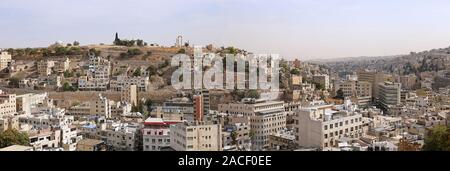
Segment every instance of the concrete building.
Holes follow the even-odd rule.
[[[329,89],[330,87],[330,79],[328,75],[314,75],[313,78],[313,83],[319,84],[320,85],[324,87],[324,89]]]
[[[16,95],[14,94],[7,94],[7,93],[0,90],[0,116],[7,115],[12,115],[16,114]]]
[[[417,81],[417,77],[414,75],[406,75],[404,76],[398,76],[397,81],[397,82],[401,83],[402,87],[402,89],[407,90],[412,90],[416,87]]]
[[[103,131],[105,136],[106,142],[107,144],[113,146],[114,150],[121,151],[136,151],[140,150],[141,146],[141,142],[142,134],[141,135],[142,126],[141,124],[129,123],[110,123],[112,124],[108,124],[107,128]]]
[[[146,151],[159,151],[164,148],[170,147],[170,126],[174,124],[177,124],[183,122],[180,120],[173,120],[175,121],[160,119],[162,118],[149,118],[144,122],[143,135],[143,150]]]
[[[76,106],[70,107],[67,113],[70,115],[77,116],[96,116],[100,117],[111,118],[112,116],[112,107],[115,103],[115,102],[108,99],[100,94],[97,98],[87,102],[82,103]]]
[[[384,74],[375,72],[373,71],[358,71],[357,73],[358,81],[363,81],[368,82],[372,84],[372,96],[374,97],[378,97],[379,88],[378,84],[381,83],[382,83],[386,80],[386,76]]]
[[[111,67],[110,61],[101,57],[94,56],[90,56],[89,64],[88,65],[87,76],[81,76],[78,80],[78,86],[79,90],[84,91],[103,91],[107,90],[110,83],[110,79]]]
[[[8,115],[2,115],[4,116],[0,116],[0,132],[6,131],[6,130],[10,129],[14,129],[19,130],[20,128],[18,116]]]
[[[388,112],[390,108],[395,106],[401,104],[401,84],[399,83],[386,82],[378,84],[379,89],[378,100],[378,105],[384,112]]]
[[[286,113],[284,107],[284,102],[278,101],[272,101],[249,99],[244,99],[241,103],[219,104],[219,112],[224,113],[230,115],[237,115],[248,116],[250,117],[251,127],[254,132],[254,135],[252,139],[252,150],[261,150],[269,146],[269,135],[277,134],[280,131],[286,127]]]
[[[106,143],[104,141],[92,139],[83,139],[77,143],[77,147],[76,151],[105,151],[107,150]]]
[[[319,148],[323,149],[338,146],[337,141],[341,138],[360,138],[363,134],[362,123],[362,115],[350,110],[336,110],[334,105],[320,105],[301,109],[297,111],[297,115],[295,118],[295,132],[296,136],[295,138],[297,143],[300,147],[311,148]]]
[[[348,80],[346,81],[338,81],[334,83],[334,94],[337,95],[338,90],[342,90],[344,97],[349,97],[353,99],[355,100],[353,101],[359,105],[366,106],[372,101],[372,84],[368,82],[362,81],[354,81]]]
[[[149,90],[150,84],[149,77],[135,77],[121,76],[117,76],[116,78],[111,80],[111,82],[110,89],[116,91],[121,91],[127,88],[132,85],[136,85],[138,93],[139,92],[145,92]]]
[[[48,97],[48,93],[44,93],[40,94],[28,93],[30,94],[17,95],[16,98],[16,111],[20,113],[21,112],[23,112],[23,114],[30,115],[31,113],[31,109],[36,107],[40,104],[43,104],[44,102]]]
[[[62,73],[69,70],[70,65],[70,61],[71,62],[69,58],[61,58],[63,59],[55,60],[54,65],[54,69],[53,69],[55,72]]]
[[[55,61],[47,60],[42,60],[38,62],[37,63],[37,69],[40,76],[48,76],[52,74],[53,68],[55,65]]]
[[[7,52],[1,52],[0,55],[0,71],[1,71],[9,67],[9,65],[10,67],[12,63],[12,59],[11,54],[10,54]]]
[[[171,124],[170,131],[170,147],[177,151],[222,151],[222,130],[220,124],[213,124],[202,122],[193,122],[191,123],[186,122],[172,125]]]
[[[123,89],[122,88],[121,97],[121,101],[126,102],[132,105],[133,106],[138,106],[137,85],[130,85],[129,86]]]
[[[223,125],[222,142],[222,147],[224,151],[250,151],[251,149],[252,142],[251,141],[250,132],[251,128],[250,117],[238,116],[224,116],[221,125]]]
[[[2,148],[1,147],[0,151],[12,151],[10,152],[15,151],[34,151],[33,148],[34,147],[26,146],[17,145],[13,145],[8,147]]]

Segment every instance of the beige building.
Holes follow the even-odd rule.
[[[335,82],[334,87],[334,94],[336,95],[339,90],[342,90],[344,97],[350,97],[359,105],[368,105],[368,104],[372,99],[372,84],[368,82],[364,81],[356,81],[349,80],[345,81]]]
[[[106,145],[104,141],[92,139],[84,139],[78,142],[76,147],[76,151],[102,151],[106,150],[105,145]]]
[[[317,84],[319,84],[325,88],[323,89],[329,89],[330,87],[330,79],[328,75],[314,75],[313,78],[313,82]]]
[[[171,125],[170,130],[170,147],[177,151],[222,151],[222,130],[220,124],[212,124],[203,122],[199,122],[193,123],[184,122],[179,124]]]
[[[0,116],[7,115],[12,115],[16,114],[16,95],[14,94],[7,94],[1,90],[0,91]]]
[[[415,87],[417,83],[417,77],[414,75],[408,75],[404,76],[399,76],[397,80],[397,82],[401,83],[403,89],[408,90],[413,90]]]
[[[362,114],[350,111],[342,110],[335,110],[333,105],[322,105],[299,109],[297,112],[297,116],[295,118],[295,127],[294,131],[296,135],[295,139],[300,147],[313,148],[321,148],[321,149],[333,147],[337,147],[337,141],[342,138],[360,138],[363,134],[362,123]]]
[[[37,69],[40,76],[48,76],[52,74],[53,68],[55,66],[55,62],[54,61],[46,60],[42,60],[37,63]]]
[[[9,115],[3,115],[5,116],[0,116],[0,132],[6,131],[6,130],[10,129],[14,129],[19,130],[19,120],[17,116]]]
[[[11,65],[12,61],[12,59],[11,54],[10,54],[7,52],[1,52],[0,55],[0,71],[5,69],[7,68]]]
[[[386,78],[385,74],[379,73],[372,71],[358,71],[357,73],[358,81],[363,81],[368,82],[372,84],[372,96],[377,98],[379,90],[378,84],[380,83],[383,83],[386,79]]]
[[[284,107],[284,102],[280,101],[270,101],[250,99],[244,99],[242,103],[238,103],[222,104],[219,105],[219,112],[224,113],[230,115],[237,115],[248,116],[250,117],[251,127],[253,131],[254,135],[252,138],[252,150],[261,150],[269,146],[269,135],[277,134],[280,131],[286,127],[286,113]]]
[[[116,91],[121,91],[125,89],[131,85],[136,85],[137,91],[141,92],[145,92],[149,90],[150,84],[149,77],[135,77],[121,76],[117,76],[116,79],[111,80],[111,82],[110,89]]]
[[[13,145],[8,147],[2,148],[1,147],[0,151],[34,151],[33,148],[34,147],[26,146],[17,145]]]
[[[130,85],[123,89],[122,88],[121,97],[121,101],[127,102],[133,106],[138,106],[137,85]]]
[[[390,108],[395,106],[401,104],[401,84],[399,83],[386,82],[378,84],[379,89],[378,100],[378,104],[381,109],[385,112],[388,112]]]

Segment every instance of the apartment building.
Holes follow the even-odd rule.
[[[378,84],[381,83],[383,83],[386,79],[386,78],[385,74],[380,73],[373,71],[358,71],[357,73],[358,81],[363,81],[368,82],[372,84],[372,96],[374,97],[378,97],[379,88]]]
[[[112,107],[115,103],[115,102],[108,99],[100,94],[99,95],[96,99],[90,100],[92,101],[82,103],[76,106],[70,107],[67,113],[70,115],[77,116],[96,116],[108,118],[111,118],[113,112],[112,111]]]
[[[170,126],[170,147],[177,151],[222,151],[222,130],[220,124],[215,124],[203,122],[182,122],[184,123],[175,124]]]
[[[399,76],[398,75],[397,82],[401,83],[402,87],[402,89],[408,90],[412,90],[416,87],[417,83],[417,76],[416,76],[412,74],[411,75]]]
[[[138,106],[137,85],[130,85],[129,86],[123,89],[122,88],[121,97],[121,101],[126,102],[132,105],[133,106]]]
[[[17,103],[16,107],[16,111],[20,113],[21,111],[22,113],[27,115],[31,114],[31,109],[38,106],[39,104],[43,104],[44,102],[48,97],[48,93],[35,94],[33,93],[27,93],[29,94],[17,95],[16,98],[16,103]]]
[[[222,147],[224,151],[247,151],[251,150],[251,146],[252,144],[250,134],[251,126],[250,121],[250,117],[236,116],[224,116],[221,125],[223,125],[222,140]]]
[[[161,149],[165,148],[170,147],[170,126],[174,124],[177,124],[183,122],[180,120],[167,120],[160,118],[149,118],[144,122],[143,135],[143,150],[146,151],[161,151]]]
[[[328,75],[314,75],[313,78],[313,83],[319,84],[319,85],[323,86],[324,89],[329,89],[330,87],[330,79]]]
[[[108,123],[105,131],[104,129],[101,134],[103,135],[101,138],[106,139],[106,143],[114,148],[114,150],[119,151],[136,151],[140,150],[141,146],[141,141],[142,135],[141,131],[142,129],[142,125],[137,123]]]
[[[364,81],[357,81],[347,80],[345,81],[339,81],[335,82],[334,87],[334,94],[336,95],[338,91],[342,91],[344,96],[345,97],[349,97],[353,99],[358,105],[367,106],[372,100],[372,84],[368,82]]]
[[[7,93],[0,90],[0,116],[7,115],[12,115],[16,114],[16,95],[14,94],[7,94]]]
[[[1,52],[0,55],[0,71],[1,71],[9,67],[10,65],[11,67],[12,59],[11,54],[10,54],[7,52]]]
[[[384,112],[388,113],[388,112],[390,108],[395,106],[401,104],[401,84],[399,83],[386,82],[378,84],[379,89],[378,100],[378,105]]]
[[[10,129],[14,129],[19,130],[20,126],[19,124],[19,120],[17,116],[9,115],[2,115],[4,116],[0,116],[0,132],[6,131],[6,130]]]
[[[40,76],[47,76],[51,75],[53,71],[53,67],[55,66],[55,61],[47,60],[42,60],[38,62],[37,63],[37,69]]]
[[[362,120],[362,114],[357,113],[349,110],[336,110],[334,105],[319,105],[300,109],[299,109],[295,118],[295,140],[300,147],[311,148],[321,148],[321,149],[333,147],[337,147],[338,140],[342,138],[358,138],[363,135]]]
[[[219,104],[219,112],[224,113],[230,115],[236,115],[249,116],[250,118],[251,127],[254,132],[254,136],[252,138],[252,150],[261,150],[268,146],[269,146],[269,135],[277,134],[280,131],[286,127],[286,114],[284,106],[284,102],[280,101],[273,101],[250,99],[244,99],[241,103]]]
[[[90,58],[87,70],[87,75],[85,76],[81,76],[78,80],[78,86],[79,90],[84,91],[103,91],[107,90],[110,83],[110,79],[111,67],[110,61],[101,57],[97,56],[90,56]]]
[[[111,80],[110,87],[111,90],[118,91],[122,91],[126,89],[130,86],[132,85],[136,85],[137,91],[140,92],[145,92],[149,90],[150,84],[149,77],[135,77],[121,76],[117,76],[116,78]]]

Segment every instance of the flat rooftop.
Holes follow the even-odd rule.
[[[0,151],[32,151],[33,149],[33,147],[27,146],[17,145],[13,145],[8,147],[2,148],[1,147]]]

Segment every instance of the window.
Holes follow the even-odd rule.
[[[335,127],[337,128],[338,127],[338,123],[335,123]]]
[[[328,126],[326,124],[324,127],[324,130],[327,130],[328,128]],[[298,132],[298,131],[297,130],[297,132]]]
[[[325,134],[324,137],[326,140],[328,138],[328,134]]]
[[[330,124],[330,129],[334,128],[333,127],[333,124]]]
[[[343,126],[343,122],[340,122],[340,126]]]

